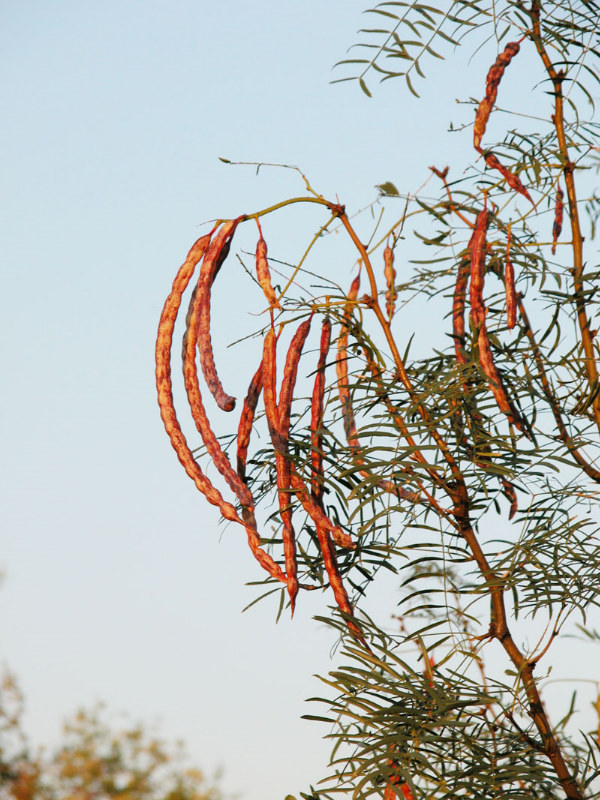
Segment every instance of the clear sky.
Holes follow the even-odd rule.
[[[449,62],[431,62],[421,101],[414,100],[400,81],[389,82],[369,101],[354,84],[330,85],[332,66],[355,41],[365,3],[358,0],[261,0],[257,2],[188,0],[5,0],[0,11],[2,222],[2,377],[1,564],[5,579],[0,597],[1,661],[18,675],[27,698],[27,725],[36,742],[56,740],[63,716],[98,699],[139,719],[158,722],[164,734],[185,739],[196,762],[208,771],[224,766],[224,786],[250,800],[272,800],[300,790],[323,775],[329,747],[316,724],[300,720],[307,697],[320,693],[314,674],[328,672],[332,637],[310,618],[332,601],[328,594],[301,598],[295,620],[276,623],[270,603],[239,613],[257,592],[244,582],[262,579],[240,531],[222,527],[178,464],[160,424],[154,389],[153,351],[157,320],[177,268],[207,219],[238,216],[303,191],[297,175],[288,171],[226,166],[217,157],[300,164],[318,190],[356,210],[375,199],[374,185],[391,179],[402,192],[413,192],[428,178],[428,164],[461,163],[469,149],[469,134],[447,134],[448,123],[471,121],[473,110],[454,101],[478,95],[495,45],[469,63],[465,47]],[[239,319],[247,322],[244,282],[231,281],[229,317],[216,322],[219,335],[235,339]],[[323,219],[314,214],[300,237],[290,217],[276,244],[292,260]],[[382,614],[395,611],[395,584],[389,580],[378,596]],[[350,262],[324,265],[340,280],[350,273]],[[233,376],[248,364],[233,350],[227,370]]]

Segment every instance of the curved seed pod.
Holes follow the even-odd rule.
[[[291,341],[288,351],[281,388],[278,410],[280,433],[287,439],[289,435],[291,407],[300,357],[307,337],[310,330],[312,317],[300,324]]]
[[[331,535],[338,545],[347,549],[355,549],[356,546],[351,537],[339,526],[334,524],[319,505],[310,497],[306,486],[295,468],[292,466],[290,477],[290,484],[304,509],[311,518],[316,527],[320,527]]]
[[[564,207],[563,200],[564,194],[559,184],[557,191],[555,205],[555,212],[552,235],[553,234],[552,254],[555,255],[557,242],[558,239],[562,230]]]
[[[467,255],[460,261],[457,273],[455,288],[453,298],[453,335],[456,358],[457,362],[462,365],[467,365],[467,358],[465,348],[465,318],[466,292],[471,266],[471,261],[473,249],[474,232],[471,237],[469,242]]]
[[[486,327],[485,320],[479,329],[478,341],[479,351],[479,360],[482,370],[488,379],[488,383],[499,408],[507,417],[510,423],[522,432],[527,433],[526,427],[522,418],[509,398],[500,376],[494,362]]]
[[[198,329],[197,333],[201,367],[207,385],[219,407],[225,411],[231,411],[235,408],[236,399],[226,394],[218,377],[214,359],[210,330],[210,310],[212,285],[229,251],[231,240],[240,218],[225,223],[215,236],[205,256],[201,267],[197,290],[199,298]]]
[[[336,368],[338,392],[340,400],[345,431],[349,445],[353,448],[359,448],[357,430],[351,400],[348,378],[348,358],[347,351],[349,322],[351,317],[353,303],[357,298],[360,285],[360,274],[353,280],[348,296],[342,323],[342,329],[338,338]]]
[[[237,468],[238,474],[244,482],[246,479],[246,464],[248,447],[258,400],[262,391],[263,379],[263,364],[261,360],[261,364],[253,377],[249,387],[242,411],[238,428],[237,441]]]
[[[173,400],[170,361],[174,327],[183,294],[199,261],[206,252],[211,238],[210,234],[197,240],[190,250],[186,259],[176,275],[171,292],[165,302],[159,323],[155,354],[156,358],[156,382],[160,412],[167,433],[181,463],[189,477],[193,480],[198,489],[210,503],[218,507],[224,518],[243,524],[233,506],[225,500],[204,474],[195,460],[179,424],[174,407]]]
[[[483,295],[485,268],[485,261],[487,246],[488,212],[485,206],[478,215],[474,232],[471,239],[470,289],[471,318],[475,327],[479,327],[485,324],[485,306],[483,300]]]
[[[505,268],[504,273],[507,319],[507,327],[511,330],[515,327],[516,321],[516,295],[514,269],[510,255],[511,235],[511,229],[509,225],[506,251]]]
[[[279,506],[283,527],[282,537],[284,544],[284,551],[286,570],[286,581],[293,615],[295,604],[295,599],[298,591],[297,568],[295,549],[295,533],[293,528],[290,501],[289,461],[287,457],[288,451],[287,439],[281,433],[279,415],[276,396],[276,338],[274,330],[270,327],[265,337],[263,348],[263,392],[266,417],[272,442],[276,456],[276,464]]]
[[[498,170],[503,176],[510,187],[515,191],[519,192],[525,197],[534,205],[534,202],[518,176],[503,165],[493,153],[486,153],[484,159],[489,168]]]
[[[322,425],[324,406],[325,374],[326,362],[330,346],[331,334],[331,323],[328,317],[323,320],[321,333],[319,358],[316,372],[311,403],[311,492],[313,500],[322,508],[323,486],[324,473],[323,468],[323,438],[320,432]]]
[[[208,453],[220,473],[225,479],[242,504],[253,511],[254,503],[251,492],[233,468],[227,456],[222,449],[210,425],[203,403],[198,378],[196,363],[196,354],[199,313],[203,299],[198,290],[199,283],[191,298],[188,311],[182,351],[183,371],[185,387],[192,416]]]
[[[280,514],[283,524],[283,541],[289,596],[293,614],[298,587],[295,533],[292,521],[291,496],[291,462],[289,456],[289,434],[291,418],[291,408],[300,356],[310,329],[311,319],[309,318],[299,326],[291,341],[286,359],[277,413],[278,419],[279,440],[281,445],[281,451],[276,450],[276,460],[278,491]]]
[[[486,93],[484,98],[479,105],[476,114],[474,126],[474,147],[481,153],[481,140],[485,132],[491,111],[496,101],[498,88],[500,82],[506,68],[517,53],[519,52],[520,46],[520,42],[509,42],[505,47],[503,52],[499,54],[496,60],[489,70],[486,80]]]
[[[472,240],[470,284],[471,319],[474,327],[478,332],[479,363],[488,380],[489,385],[499,408],[505,414],[511,423],[521,431],[525,432],[525,425],[517,410],[509,399],[494,362],[486,326],[486,310],[483,298],[483,294],[485,274],[485,259],[487,247],[487,239],[488,213],[485,206],[478,216],[476,226]]]
[[[196,287],[191,299],[188,313],[186,331],[183,342],[183,369],[186,392],[192,416],[208,453],[217,468],[239,500],[242,505],[242,518],[251,551],[258,562],[277,581],[287,582],[286,576],[270,555],[261,548],[254,512],[254,500],[252,494],[246,484],[234,470],[227,456],[223,451],[211,427],[202,401],[195,359],[197,342],[198,314],[201,301]]]
[[[260,236],[257,244],[255,257],[257,278],[260,285],[271,308],[282,309],[272,286],[270,272],[267,257],[267,246],[262,234],[262,230],[257,219]]]
[[[385,296],[386,300],[386,313],[390,321],[394,313],[395,305],[397,294],[395,288],[395,284],[396,272],[394,268],[394,254],[392,249],[387,244],[384,253],[384,276],[386,281],[387,291]]]

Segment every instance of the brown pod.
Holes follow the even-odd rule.
[[[347,549],[354,549],[356,545],[350,536],[339,526],[334,524],[319,505],[312,499],[302,479],[295,468],[292,466],[290,477],[291,486],[307,514],[309,515],[316,526],[319,526],[328,531],[338,545]]]
[[[349,444],[352,448],[358,448],[359,444],[355,420],[352,407],[348,376],[348,356],[347,352],[349,324],[352,312],[352,306],[358,295],[360,284],[360,273],[353,281],[349,292],[342,322],[342,328],[338,338],[336,368],[338,392],[340,400],[345,433]]]
[[[563,200],[564,194],[559,184],[557,191],[555,205],[555,213],[552,233],[553,237],[552,254],[556,255],[556,249],[557,241],[561,233],[562,229],[564,210],[564,205]]]
[[[237,442],[237,468],[238,474],[244,482],[246,479],[246,464],[248,448],[258,400],[262,391],[263,381],[263,364],[262,360],[260,365],[253,377],[248,390],[244,403],[238,427]]]
[[[510,254],[511,236],[511,230],[509,226],[506,250],[505,268],[504,273],[507,322],[507,327],[511,330],[515,327],[516,321],[516,308],[517,304],[516,297],[514,270]]]
[[[471,237],[469,242],[467,254],[461,260],[458,267],[454,292],[452,312],[453,316],[453,335],[456,358],[458,363],[462,365],[466,365],[467,361],[465,346],[465,315],[466,293],[471,266],[472,253],[473,249],[474,232]]]
[[[300,324],[291,341],[286,359],[282,381],[278,410],[280,429],[281,434],[287,439],[289,434],[291,407],[299,363],[303,348],[310,329],[312,317]]]
[[[160,413],[168,436],[181,464],[198,489],[207,499],[212,504],[219,508],[224,518],[243,524],[232,504],[225,501],[220,493],[206,477],[195,460],[179,424],[174,407],[171,374],[171,351],[174,327],[180,306],[182,296],[192,276],[198,262],[206,252],[211,238],[210,234],[197,240],[189,252],[187,258],[175,277],[172,290],[165,302],[159,323],[155,354],[156,358],[156,383]]]
[[[331,323],[328,317],[323,320],[321,333],[319,358],[317,366],[311,402],[311,492],[313,500],[322,507],[324,473],[323,468],[323,437],[321,433],[324,409],[325,371],[327,358],[330,346],[331,334]]]
[[[481,140],[485,132],[491,111],[496,102],[498,87],[506,68],[517,53],[519,52],[520,46],[520,42],[509,42],[505,47],[504,51],[500,53],[494,63],[490,68],[486,80],[486,92],[485,96],[479,105],[476,114],[474,126],[474,147],[481,153]]]
[[[387,289],[385,297],[386,299],[386,314],[391,321],[395,308],[395,302],[397,298],[397,293],[395,289],[395,284],[396,272],[394,268],[394,254],[392,249],[387,244],[384,253],[384,273]]]
[[[483,298],[483,294],[485,275],[485,261],[487,246],[487,239],[488,213],[485,206],[478,216],[472,243],[470,285],[471,319],[474,327],[478,332],[479,361],[483,372],[486,376],[491,390],[501,411],[505,413],[510,422],[524,433],[525,429],[524,422],[508,397],[494,362],[486,326],[486,310]]]
[[[503,165],[493,153],[486,153],[484,159],[488,167],[498,170],[502,174],[506,181],[512,189],[520,193],[525,197],[533,204],[534,203],[530,195],[521,182],[519,177]]]
[[[290,484],[289,473],[290,463],[287,457],[288,450],[287,439],[281,432],[276,393],[276,338],[274,330],[270,327],[265,337],[263,349],[263,393],[266,417],[273,446],[275,451],[278,492],[278,498],[283,528],[282,534],[286,569],[286,581],[293,615],[296,595],[298,591],[297,568],[295,549],[295,533],[293,528],[290,501]]]
[[[270,555],[262,550],[254,513],[254,500],[251,492],[243,480],[234,470],[227,456],[223,451],[209,423],[202,400],[195,361],[197,321],[199,305],[197,290],[191,299],[183,345],[183,369],[186,390],[192,416],[209,455],[217,468],[235,494],[242,505],[242,518],[251,551],[258,562],[272,577],[279,581],[287,582],[286,576]]]
[[[483,300],[483,294],[485,270],[485,262],[487,246],[487,239],[488,215],[485,205],[478,215],[474,232],[471,241],[470,290],[471,317],[474,325],[477,328],[485,324],[485,306]]]
[[[286,569],[288,580],[288,591],[293,614],[298,587],[297,576],[297,564],[295,534],[292,521],[291,496],[291,470],[292,466],[289,455],[289,434],[291,419],[291,408],[300,356],[310,329],[311,317],[299,326],[291,341],[285,363],[278,407],[278,424],[281,449],[276,455],[278,494],[280,513],[283,524],[283,540]]]
[[[526,428],[522,418],[509,398],[500,376],[494,362],[486,327],[485,320],[479,329],[478,341],[479,353],[479,360],[482,370],[488,379],[488,383],[499,409],[506,415],[510,423],[522,432],[526,434]]]
[[[260,236],[257,244],[255,258],[257,278],[260,285],[271,308],[282,309],[272,286],[270,271],[267,258],[267,244],[263,237],[260,225],[257,219]]]
[[[198,330],[197,335],[202,371],[207,385],[219,407],[225,411],[233,411],[236,402],[235,398],[226,394],[217,373],[215,364],[210,331],[211,295],[212,285],[229,251],[230,243],[240,218],[225,223],[215,236],[202,262],[197,290],[199,297]]]

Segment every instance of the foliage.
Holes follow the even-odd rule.
[[[101,705],[90,711],[80,710],[64,727],[62,744],[51,752],[33,752],[22,728],[23,698],[13,678],[5,675],[0,696],[0,797],[4,800],[106,800],[113,797],[122,800],[222,800],[223,796],[218,788],[210,785],[200,771],[186,766],[187,760],[180,744],[174,748],[152,735],[141,725],[129,725],[122,729],[115,729],[108,724],[106,711]]]
[[[490,52],[490,67],[477,102],[473,133],[475,160],[458,178],[444,165],[431,168],[438,195],[410,197],[389,180],[379,186],[377,224],[360,235],[344,206],[321,196],[304,176],[306,194],[220,224],[195,244],[177,276],[161,317],[157,347],[157,382],[162,418],[181,462],[200,491],[233,523],[244,527],[254,556],[268,573],[266,595],[287,590],[292,611],[299,589],[330,585],[339,609],[325,619],[343,639],[339,666],[324,681],[330,693],[318,701],[326,710],[311,716],[330,724],[333,775],[302,796],[308,800],[339,798],[600,798],[599,734],[572,731],[576,697],[564,719],[552,722],[542,695],[556,652],[576,628],[593,640],[587,617],[600,605],[600,548],[598,511],[600,403],[595,313],[599,267],[585,241],[584,207],[592,235],[597,221],[598,195],[580,196],[588,172],[597,165],[598,124],[583,116],[597,90],[599,7],[594,1],[478,3],[450,0],[436,7],[416,2],[382,2],[370,11],[382,27],[364,29],[359,49],[368,55],[339,62],[370,96],[368,77],[403,77],[412,93],[428,56],[440,57],[465,40]],[[234,410],[217,374],[210,330],[211,295],[233,239],[248,221],[258,222],[257,276],[270,312],[266,327],[248,336],[263,342],[236,433],[218,439],[205,410],[196,365],[197,350],[208,388],[224,411]],[[514,129],[491,146],[486,135],[507,68],[516,73],[525,48],[540,64],[532,82],[550,98],[551,111],[535,130]],[[277,258],[277,278],[269,273],[261,224],[279,209],[306,202],[329,215],[295,264]],[[170,363],[174,326],[183,294],[200,260],[199,282],[190,300],[184,340],[184,374],[189,403],[203,446],[192,453],[174,410]],[[403,587],[396,636],[365,615],[361,600],[382,569],[396,571]],[[339,281],[311,262],[318,247],[327,248],[332,230],[346,234],[357,268]],[[400,281],[392,264],[410,235],[420,242],[423,255]],[[426,328],[407,335],[405,308],[418,302]],[[224,481],[209,480],[201,465],[210,460]],[[276,356],[287,348],[279,392]],[[251,433],[261,443],[247,454]]]

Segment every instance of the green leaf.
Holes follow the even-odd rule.
[[[363,92],[370,98],[373,96],[367,87],[365,82],[361,76],[359,79],[359,84]]]

